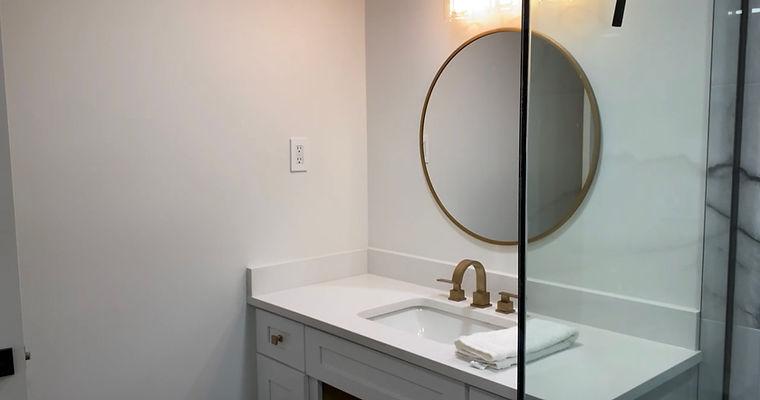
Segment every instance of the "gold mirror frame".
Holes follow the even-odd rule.
[[[594,181],[598,168],[601,150],[602,130],[600,112],[595,94],[588,78],[578,62],[569,51],[555,40],[546,35],[533,30],[532,35],[541,38],[559,50],[570,63],[581,80],[585,92],[588,97],[594,126],[592,133],[593,143],[590,168],[587,176],[577,196],[573,205],[566,215],[548,230],[530,238],[528,242],[535,242],[550,235],[567,223],[580,207],[587,195]],[[483,37],[502,32],[522,32],[517,28],[498,28],[481,33],[469,39],[452,52],[439,69],[433,79],[428,90],[424,103],[420,122],[419,137],[419,150],[421,163],[427,185],[436,203],[448,218],[452,222],[460,229],[469,235],[479,240],[496,245],[517,245],[518,241],[500,241],[485,237],[467,228],[452,215],[445,206],[435,190],[425,161],[424,148],[424,132],[426,115],[430,99],[436,84],[446,68],[455,57],[468,46]]]

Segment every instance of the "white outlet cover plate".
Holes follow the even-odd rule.
[[[308,163],[308,138],[302,137],[290,137],[290,168],[291,172],[306,172]]]

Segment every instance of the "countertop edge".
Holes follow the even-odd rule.
[[[613,400],[635,400],[655,389],[674,379],[684,373],[699,365],[702,358],[702,353],[697,350],[694,354],[680,363],[675,365],[649,380],[640,384],[624,394]]]

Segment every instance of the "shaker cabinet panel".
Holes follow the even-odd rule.
[[[306,328],[306,374],[364,400],[466,400],[466,389],[464,384],[406,362],[311,328]]]
[[[258,400],[308,400],[307,393],[307,377],[302,373],[269,358],[259,354],[257,357],[257,374]]]

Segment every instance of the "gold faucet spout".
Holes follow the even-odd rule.
[[[465,273],[470,266],[474,267],[476,275],[476,290],[485,292],[487,290],[486,285],[486,272],[483,264],[478,261],[466,259],[458,263],[454,270],[453,277],[453,281],[461,286]]]
[[[464,292],[461,287],[464,277],[465,272],[469,269],[470,266],[474,267],[476,275],[476,290],[473,294],[473,301],[471,305],[478,308],[486,308],[491,306],[490,299],[490,294],[487,290],[486,272],[484,266],[479,262],[474,260],[466,259],[459,262],[456,266],[451,280],[439,279],[440,281],[454,284],[450,293],[449,300],[456,301],[462,301],[466,299]]]

